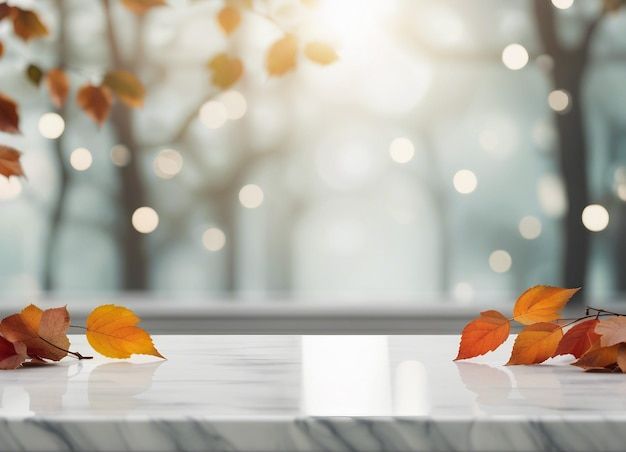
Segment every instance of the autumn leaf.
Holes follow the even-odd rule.
[[[0,337],[0,370],[8,370],[15,369],[21,365],[27,358],[27,348],[23,343],[19,342],[12,343],[3,337]]]
[[[281,76],[292,70],[296,67],[297,51],[297,46],[298,44],[296,38],[290,34],[286,34],[286,35],[271,45],[266,55],[266,68],[269,74],[273,76]]]
[[[88,84],[79,89],[77,96],[77,103],[85,112],[92,119],[100,126],[105,122],[110,112],[112,103],[112,96],[109,88],[101,86],[94,86]]]
[[[9,6],[5,1],[4,3],[0,3],[0,21],[6,18],[10,18],[12,15],[15,8],[11,6]]]
[[[243,66],[240,60],[235,57],[230,57],[224,53],[220,53],[211,59],[208,64],[208,68],[212,71],[212,76],[211,80],[214,85],[222,89],[225,89],[231,86],[239,80],[243,73]]]
[[[136,14],[144,14],[153,8],[162,6],[166,5],[166,0],[122,0],[122,3],[127,9]]]
[[[48,30],[45,24],[40,19],[37,13],[33,11],[25,10],[14,6],[11,16],[13,20],[13,26],[15,34],[25,41],[29,41],[31,39],[43,37],[48,35]]]
[[[43,72],[39,66],[33,64],[29,64],[26,70],[27,77],[35,86],[39,86],[43,77]]]
[[[64,104],[67,98],[69,91],[69,79],[63,69],[50,69],[46,75],[46,85],[52,102],[57,108],[61,108]]]
[[[145,354],[164,358],[156,349],[149,334],[137,325],[141,320],[131,310],[123,307],[110,304],[97,307],[91,313],[86,320],[86,335],[90,344],[98,353],[111,358],[127,358],[134,354]]]
[[[120,99],[123,102],[130,107],[142,107],[145,95],[145,90],[143,84],[139,81],[135,75],[127,71],[121,70],[116,71],[111,71],[106,74],[102,83],[105,86],[111,89]]]
[[[507,365],[532,364],[538,364],[553,356],[563,335],[561,327],[557,324],[541,322],[526,326],[516,338],[510,359]]]
[[[217,15],[217,19],[218,23],[226,35],[231,34],[239,25],[241,21],[241,15],[238,8],[231,6],[227,5],[221,9]]]
[[[304,51],[305,56],[312,61],[321,65],[327,65],[331,64],[337,60],[338,56],[335,50],[329,45],[325,43],[319,42],[311,42],[306,44]]]
[[[610,318],[599,321],[595,328],[595,332],[601,336],[600,341],[600,345],[603,347],[608,347],[619,343],[626,342],[626,317],[620,316]]]
[[[17,104],[10,98],[0,93],[0,131],[8,133],[19,133],[19,118],[17,110]]]
[[[579,289],[566,289],[548,286],[535,286],[525,291],[518,299],[515,304],[513,314],[515,320],[523,324],[528,325],[537,322],[549,322],[558,318],[560,311],[570,299]]]
[[[4,45],[2,41],[0,41],[0,59],[4,54]]]
[[[18,151],[8,146],[0,145],[0,174],[6,177],[15,176],[25,176],[20,162],[21,153]]]
[[[494,350],[502,344],[507,339],[510,329],[510,324],[508,319],[496,310],[483,311],[478,318],[473,320],[466,325],[462,332],[460,345],[458,354],[455,360],[466,359],[481,355]]]
[[[572,354],[574,357],[579,358],[589,350],[593,344],[597,342],[600,338],[600,335],[595,332],[594,330],[599,321],[596,319],[590,319],[576,325],[566,332],[559,343],[554,356],[561,355]]]
[[[604,369],[616,363],[619,345],[617,344],[609,347],[601,347],[590,351],[585,354],[572,365],[588,370],[593,369]]]
[[[17,314],[7,317],[0,322],[0,334],[12,343],[21,342],[27,347],[27,353],[32,356],[58,361],[66,356],[70,343],[66,334],[69,326],[69,313],[65,307],[49,309],[44,311],[31,304]]]

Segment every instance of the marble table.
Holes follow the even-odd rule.
[[[155,342],[168,361],[139,357],[126,362],[97,358],[91,361],[64,360],[60,364],[0,372],[0,450],[135,450],[139,451],[202,450],[304,451],[333,450],[582,450],[623,450],[626,444],[626,375],[585,373],[559,359],[545,365],[504,367],[513,338],[500,350],[471,362],[453,363],[459,336],[187,336],[155,336]],[[71,336],[73,350],[88,351],[83,336]]]

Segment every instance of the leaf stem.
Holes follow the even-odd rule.
[[[89,330],[85,327],[80,325],[74,325],[70,324],[69,327],[82,329],[85,330]]]
[[[57,349],[65,352],[74,356],[79,360],[88,359],[93,359],[93,356],[84,356],[78,352],[74,352],[63,348],[56,345],[51,342],[40,336],[38,336],[39,338],[51,346],[57,348]]]

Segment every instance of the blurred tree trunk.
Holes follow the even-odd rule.
[[[591,41],[600,19],[596,19],[588,26],[580,46],[573,48],[566,48],[559,43],[555,14],[552,4],[545,0],[535,0],[534,4],[535,16],[540,38],[546,52],[553,60],[552,81],[554,88],[567,91],[570,96],[569,109],[564,112],[555,114],[559,143],[559,164],[564,183],[568,206],[564,222],[562,282],[566,287],[579,287],[584,285],[588,270],[590,242],[590,232],[582,225],[581,215],[583,210],[589,203],[587,168],[587,147],[582,100],[582,86],[589,59],[589,52]]]
[[[116,132],[119,143],[127,147],[131,153],[131,157],[127,165],[119,168],[121,185],[120,194],[121,198],[122,220],[119,225],[119,240],[122,265],[122,286],[124,290],[131,291],[147,290],[148,286],[148,264],[146,254],[144,236],[133,228],[131,220],[133,212],[138,208],[146,205],[144,186],[140,168],[139,147],[133,129],[133,116],[129,109],[119,102],[114,105],[111,117],[111,122]],[[139,63],[139,58],[133,58],[129,64],[125,64],[122,57],[116,34],[109,0],[103,0],[106,21],[107,37],[109,45],[112,70],[126,69],[136,74]],[[137,30],[138,40],[144,39],[141,30]],[[141,53],[141,46],[137,46],[137,51]]]
[[[51,292],[54,288],[54,277],[53,273],[55,253],[63,218],[66,197],[70,176],[65,160],[64,151],[64,141],[63,135],[54,141],[54,154],[59,173],[59,182],[58,191],[51,211],[48,235],[44,250],[43,275],[42,289],[46,292]],[[56,8],[58,12],[58,36],[57,40],[58,56],[57,67],[64,69],[67,64],[66,19],[67,12],[63,4],[63,0],[56,0]],[[66,120],[66,107],[63,106],[56,111]]]

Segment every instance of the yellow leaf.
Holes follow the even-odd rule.
[[[243,66],[241,61],[235,57],[230,57],[224,53],[220,53],[211,59],[208,64],[208,68],[211,70],[212,74],[211,80],[214,85],[222,89],[226,89],[238,81],[241,77],[243,73]]]
[[[122,102],[131,107],[141,107],[143,104],[145,93],[144,85],[130,72],[122,70],[111,71],[106,74],[102,83],[103,85],[109,88],[119,97]]]
[[[86,335],[90,344],[98,353],[111,358],[127,358],[134,354],[142,354],[151,355],[163,358],[154,346],[150,335],[140,327],[136,326],[141,320],[130,309],[110,304],[97,307],[91,312],[86,321]]]
[[[306,44],[304,51],[305,56],[312,61],[321,65],[327,65],[331,64],[337,60],[338,56],[334,48],[329,45],[325,43],[319,42],[311,42]]]
[[[525,291],[517,300],[513,310],[514,320],[526,325],[532,324],[538,322],[549,322],[558,318],[560,311],[570,299],[580,288],[569,289],[547,286],[535,286]]]
[[[226,35],[230,34],[239,26],[241,19],[241,15],[237,7],[230,6],[226,6],[221,9],[217,16],[217,20],[220,26]]]
[[[122,3],[127,9],[136,14],[144,14],[153,8],[166,5],[166,0],[122,0]]]
[[[266,55],[266,68],[269,74],[273,76],[280,76],[292,70],[296,67],[297,51],[298,44],[296,38],[290,34],[286,34],[286,35],[271,45]]]

